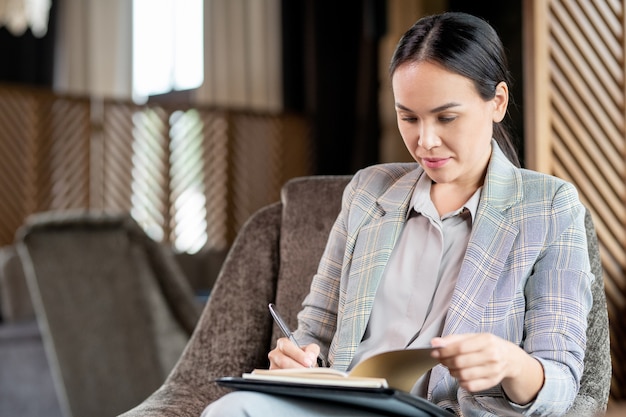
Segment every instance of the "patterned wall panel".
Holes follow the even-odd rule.
[[[267,117],[257,114],[236,114],[230,121],[233,131],[233,135],[230,146],[233,186],[234,227],[237,231],[246,219],[253,208],[262,206],[279,199],[280,187],[289,177],[301,175],[305,172],[310,172],[312,159],[305,142],[308,135],[300,119],[289,115]]]
[[[229,138],[228,113],[224,111],[200,112],[203,142],[202,152],[204,162],[202,175],[205,179],[204,188],[207,231],[207,246],[220,250],[225,249],[232,240],[232,235],[228,220],[230,212],[229,189],[229,168],[228,153]]]
[[[95,100],[92,106],[92,119],[94,123],[94,133],[92,137],[93,162],[92,175],[93,180],[92,195],[92,205],[103,210],[109,210],[130,211],[132,207],[132,185],[134,133],[134,121],[137,108],[131,104],[117,103],[106,103]]]
[[[528,166],[574,182],[584,203],[592,212],[600,244],[610,319],[614,368],[611,394],[613,399],[626,399],[626,371],[620,364],[626,362],[626,349],[621,341],[626,340],[626,327],[621,323],[626,310],[626,155],[626,83],[624,1],[545,1],[535,2],[528,0],[524,7],[531,23],[527,27],[528,44],[527,57],[527,103],[532,103],[526,108]]]
[[[64,210],[88,207],[90,195],[89,191],[90,177],[90,136],[91,128],[89,107],[87,101],[51,96],[44,96],[39,101],[39,107],[35,121],[35,127],[37,131],[37,158],[35,169],[37,173],[37,210]]]
[[[9,244],[27,215],[37,211],[79,209],[129,212],[155,240],[172,243],[178,250],[194,252],[202,248],[223,250],[231,243],[240,227],[254,211],[278,199],[281,185],[291,177],[311,174],[311,154],[306,120],[296,115],[255,113],[209,108],[184,108],[149,105],[140,106],[127,102],[61,97],[49,92],[0,85],[0,193],[0,245]]]
[[[275,201],[278,197],[276,184],[280,181],[279,175],[280,165],[280,144],[282,140],[277,119],[267,119],[253,115],[236,115],[231,121],[234,130],[233,139],[230,148],[234,180],[236,181],[233,185],[233,202],[235,227],[239,228],[247,218],[246,214],[250,207],[266,204],[269,198]],[[260,182],[254,180],[263,178]]]
[[[22,223],[26,214],[35,210],[36,179],[35,164],[37,130],[35,125],[37,101],[32,95],[15,89],[5,88],[0,91],[0,143],[0,244],[12,241],[16,230]]]

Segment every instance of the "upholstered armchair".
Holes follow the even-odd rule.
[[[164,381],[182,352],[200,316],[201,306],[196,300],[192,289],[169,249],[150,239],[128,214],[91,213],[79,211],[40,213],[31,217],[19,231],[15,242],[22,264],[49,365],[54,379],[57,398],[65,416],[111,417],[138,404]]]
[[[164,384],[140,405],[124,414],[123,417],[197,417],[206,405],[223,395],[226,391],[215,384],[214,379],[224,376],[236,376],[251,369],[268,365],[267,354],[280,333],[273,323],[267,307],[270,302],[276,303],[290,326],[296,326],[296,316],[302,300],[307,293],[331,227],[339,211],[342,191],[349,180],[347,176],[318,176],[298,178],[290,181],[283,187],[281,201],[264,208],[252,216],[240,232],[227,257],[207,305],[183,354]],[[606,406],[610,382],[610,360],[607,312],[597,242],[590,215],[588,217],[589,246],[594,274],[599,278],[594,285],[594,307],[589,319],[587,358],[582,388],[571,414],[577,416],[590,415]]]

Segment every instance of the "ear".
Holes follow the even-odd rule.
[[[508,85],[504,82],[500,82],[496,87],[494,98],[493,97],[492,101],[494,105],[493,122],[497,123],[501,122],[506,114],[508,104],[509,96]]]

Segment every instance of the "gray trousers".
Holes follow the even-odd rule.
[[[380,417],[384,415],[358,409],[354,409],[347,406],[333,403],[289,397],[244,391],[233,391],[208,406],[202,413],[201,417],[324,417]]]

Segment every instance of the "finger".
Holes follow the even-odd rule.
[[[285,355],[297,362],[299,366],[307,367],[311,367],[316,361],[317,356],[316,352],[309,352],[300,347],[287,338],[281,338],[279,341],[281,349]],[[319,347],[317,347],[317,352],[319,352]]]
[[[432,357],[442,360],[453,357],[459,354],[461,346],[467,341],[470,335],[466,334],[455,334],[442,337],[436,337],[431,340],[431,346],[438,348],[431,353]]]
[[[281,368],[310,367],[314,362],[307,353],[297,346],[287,338],[280,338],[277,342],[276,348],[269,353],[268,357],[270,361],[270,369]]]
[[[439,352],[433,357],[441,358],[445,358],[484,351],[494,347],[494,345],[498,343],[497,337],[491,334],[484,333],[482,334],[461,334],[449,335],[444,337],[434,338],[431,342],[432,346],[440,347],[434,352]]]
[[[466,354],[443,360],[440,362],[449,369],[450,375],[457,379],[460,386],[472,392],[483,389],[491,388],[501,382],[506,375],[506,361],[498,359],[494,355],[488,354]]]
[[[489,389],[494,387],[500,383],[500,380],[496,377],[482,378],[465,380],[461,380],[457,379],[459,386],[469,392],[473,393]]]
[[[462,387],[472,392],[493,387],[501,382],[505,376],[505,365],[501,362],[493,362],[477,366],[467,367],[454,370],[450,372],[459,382]]]
[[[298,366],[311,367],[311,362],[308,356],[300,347],[293,343],[290,339],[286,338],[280,338],[277,342],[277,349],[282,352],[284,356],[296,362]]]
[[[477,368],[487,370],[484,372],[492,372],[492,370],[499,372],[504,368],[507,362],[506,358],[506,354],[502,347],[495,344],[483,348],[468,352],[458,352],[452,355],[439,358],[440,362],[451,371]]]
[[[320,349],[319,345],[315,344],[310,344],[306,346],[303,349],[305,353],[308,357],[310,361],[310,362],[313,366],[317,365],[317,359],[320,353]]]

